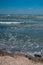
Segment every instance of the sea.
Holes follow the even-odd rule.
[[[1,50],[14,53],[28,53],[26,54],[31,53],[35,54],[34,53],[42,54],[43,56],[43,15],[39,15],[25,14],[0,14],[0,50]]]

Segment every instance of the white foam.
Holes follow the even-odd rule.
[[[0,24],[20,24],[22,22],[0,22]]]
[[[11,16],[9,14],[6,16]]]
[[[34,52],[34,54],[40,54],[41,56],[41,52]]]

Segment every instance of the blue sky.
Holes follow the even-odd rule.
[[[0,0],[0,13],[7,13],[10,14],[8,13],[21,14],[43,14],[43,0]]]

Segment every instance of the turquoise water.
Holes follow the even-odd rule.
[[[1,23],[0,23],[0,50],[4,50],[4,51],[19,52],[20,53],[20,52],[23,52],[23,53],[28,53],[29,51],[30,53],[40,53],[43,54],[43,18],[41,18],[39,17],[39,18],[36,18],[36,17],[34,18],[34,17],[32,18],[32,15],[31,18],[26,18],[26,17],[29,17],[28,15],[25,15],[25,16],[23,15],[22,16],[24,16],[24,17],[22,17],[20,18],[21,15],[20,16],[16,15],[16,17],[18,16],[18,18],[16,18],[14,17],[15,15],[12,16],[12,19],[11,16],[7,16],[7,17],[4,15],[1,16],[0,14],[0,21]],[[3,24],[4,21],[4,24]],[[10,21],[10,24],[9,24]],[[4,16],[2,17],[2,16]],[[4,18],[3,18],[4,17]],[[6,17],[6,18],[5,17]],[[8,17],[8,18],[7,18]],[[25,17],[25,18],[24,17]],[[6,22],[6,23],[5,22]],[[12,22],[12,23],[11,22]],[[15,23],[14,23],[15,22]]]

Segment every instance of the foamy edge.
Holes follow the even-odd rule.
[[[0,24],[20,24],[22,22],[0,22]]]

